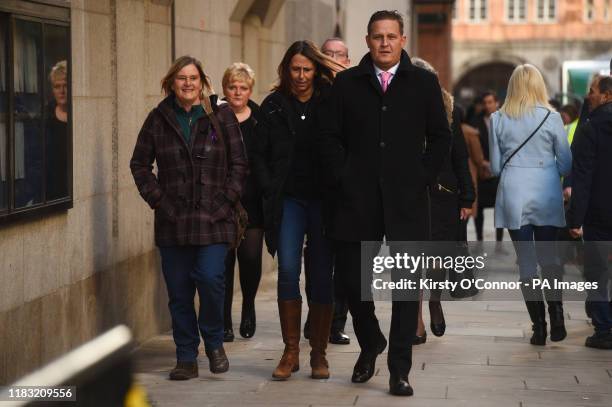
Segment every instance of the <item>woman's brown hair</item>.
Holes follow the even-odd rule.
[[[345,69],[345,67],[324,54],[319,49],[314,43],[308,40],[301,40],[293,43],[288,49],[278,67],[277,71],[279,79],[278,83],[272,90],[281,92],[287,95],[291,95],[291,81],[290,68],[291,60],[295,55],[300,54],[309,59],[315,65],[315,76],[313,84],[315,91],[323,84],[331,84],[336,73]]]
[[[204,72],[201,62],[194,57],[187,55],[178,58],[173,62],[166,74],[161,81],[161,87],[165,94],[168,95],[173,94],[172,86],[178,72],[186,66],[193,64],[198,70],[202,84],[202,93],[201,98],[214,93],[208,77]]]

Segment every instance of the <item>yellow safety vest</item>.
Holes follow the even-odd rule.
[[[577,118],[576,120],[569,124],[565,126],[565,129],[568,137],[568,141],[570,145],[572,144],[576,128],[577,128],[578,120]]]

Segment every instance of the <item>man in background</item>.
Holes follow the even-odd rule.
[[[477,237],[478,242],[483,241],[484,209],[495,206],[495,202],[497,187],[499,181],[499,177],[493,177],[490,171],[489,150],[490,116],[498,109],[499,105],[498,99],[496,95],[493,91],[486,91],[481,97],[483,108],[482,113],[474,118],[471,125],[479,130],[480,144],[481,144],[484,156],[484,161],[479,173],[478,192],[478,210],[474,219]],[[503,227],[496,229],[496,253],[507,254],[500,244],[503,239]]]
[[[598,283],[598,287],[588,291],[586,305],[588,314],[590,314],[595,332],[586,339],[585,346],[600,349],[612,349],[612,311],[608,290],[608,256],[612,239],[612,189],[610,185],[609,177],[612,172],[612,77],[599,75],[593,79],[588,96],[589,114],[584,122],[579,126],[572,145],[573,160],[572,175],[572,192],[568,217],[568,226],[573,237],[582,237],[585,243],[584,254],[584,273],[586,281]]]

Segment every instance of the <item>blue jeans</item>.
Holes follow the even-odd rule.
[[[557,239],[558,228],[553,226],[546,226],[524,225],[519,229],[508,230],[514,245],[518,260],[520,280],[525,281],[534,278],[538,278],[537,265],[539,263],[542,270],[558,267],[559,263],[557,256],[555,243]]]
[[[325,304],[333,304],[333,258],[331,244],[328,239],[323,236],[323,225],[320,201],[309,201],[290,198],[285,198],[283,202],[283,213],[279,232],[278,255],[278,300],[285,300],[301,299],[299,286],[303,245],[306,234],[307,240],[304,258],[305,269],[310,285],[311,299],[314,303]]]
[[[176,353],[177,361],[194,362],[197,358],[201,332],[207,352],[212,351],[221,347],[223,343],[223,313],[225,285],[224,276],[224,262],[228,248],[226,243],[203,246],[184,246],[160,247],[163,273],[168,291],[169,305],[172,321],[173,336],[176,346]],[[196,288],[200,299],[199,318],[197,318],[194,306],[194,299]]]
[[[584,249],[584,268],[585,280],[591,282],[597,282],[599,287],[595,290],[588,290],[586,304],[591,312],[592,322],[596,333],[605,333],[612,330],[612,307],[609,301],[608,284],[609,277],[608,272],[608,261],[607,257],[612,248],[612,231],[592,226],[586,225],[583,227]]]

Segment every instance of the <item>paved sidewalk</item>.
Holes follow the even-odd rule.
[[[174,366],[174,345],[170,334],[161,335],[145,343],[137,353],[137,379],[145,388],[154,406],[373,406],[378,407],[409,406],[533,407],[554,406],[612,406],[612,351],[595,350],[584,347],[584,340],[592,331],[586,319],[582,302],[565,303],[565,311],[568,336],[564,341],[537,348],[529,344],[530,324],[524,304],[518,301],[456,301],[443,303],[448,329],[443,338],[435,338],[430,331],[426,344],[414,347],[413,368],[409,377],[416,394],[412,397],[395,397],[388,394],[388,372],[386,368],[386,352],[378,358],[376,375],[367,383],[358,385],[349,382],[353,366],[358,354],[358,346],[349,320],[347,331],[353,340],[349,346],[333,345],[328,346],[331,375],[330,380],[311,380],[308,362],[309,348],[307,341],[301,341],[301,369],[285,382],[271,381],[271,374],[282,352],[283,347],[277,309],[274,273],[266,273],[257,300],[257,331],[255,337],[247,340],[238,337],[235,342],[225,345],[230,361],[230,372],[215,376],[208,371],[208,362],[201,348],[199,378],[184,382],[172,382],[167,379],[169,370]],[[377,303],[377,311],[384,333],[389,332],[390,303]],[[239,323],[240,294],[234,298],[234,321]],[[503,266],[513,273],[513,257]],[[424,316],[428,325],[427,305]]]
[[[248,340],[240,338],[225,346],[230,360],[230,371],[222,376],[209,373],[207,360],[201,349],[200,378],[184,382],[172,382],[167,379],[168,372],[174,363],[174,345],[170,334],[159,336],[145,343],[137,353],[137,379],[146,389],[154,406],[380,406],[383,402],[385,406],[512,406],[516,407],[541,406],[612,406],[612,352],[584,348],[584,339],[591,331],[585,318],[582,303],[566,303],[568,337],[565,341],[540,347],[531,346],[528,342],[530,327],[524,305],[519,302],[482,302],[474,301],[446,302],[444,306],[448,328],[443,338],[436,338],[430,333],[426,344],[414,347],[414,362],[410,380],[416,395],[407,399],[387,395],[386,352],[378,358],[378,372],[367,384],[357,385],[350,383],[352,368],[358,354],[358,347],[350,326],[351,346],[330,345],[328,349],[332,376],[329,380],[311,380],[308,362],[309,345],[304,339],[301,343],[301,370],[286,382],[271,381],[271,373],[283,350],[274,290],[268,280],[257,299],[258,326],[255,337]],[[377,309],[384,331],[388,333],[389,303],[379,303]],[[234,320],[239,322],[239,308],[235,307]]]

